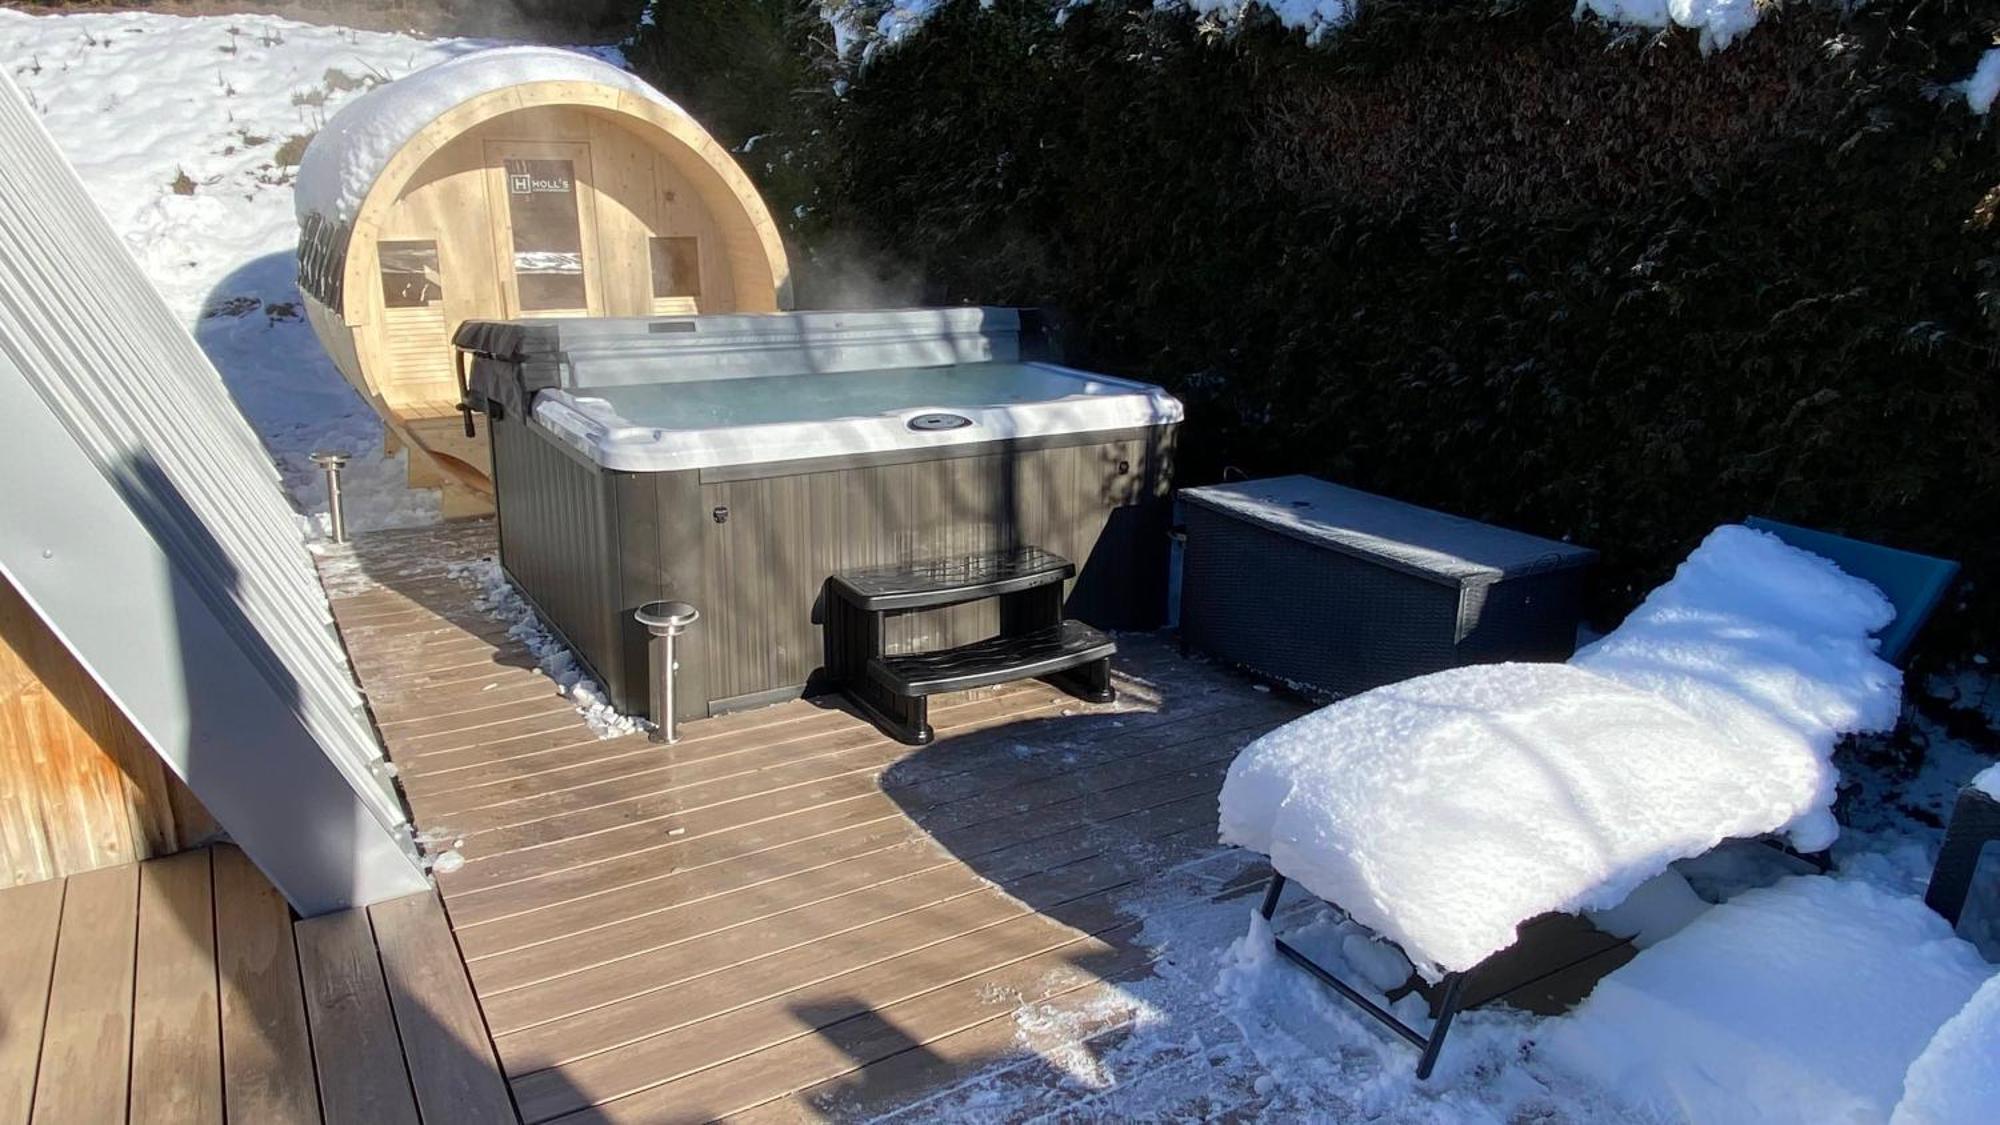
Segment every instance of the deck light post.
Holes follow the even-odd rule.
[[[634,613],[635,619],[650,631],[649,662],[651,676],[650,709],[656,726],[652,740],[669,744],[675,743],[674,680],[677,664],[674,658],[674,640],[699,619],[699,611],[691,604],[680,601],[654,601],[641,606]]]
[[[321,450],[310,454],[310,460],[321,468],[325,476],[332,541],[337,544],[346,542],[340,480],[340,473],[349,460],[349,455],[336,451]]]

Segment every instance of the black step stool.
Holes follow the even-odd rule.
[[[1106,704],[1116,699],[1110,678],[1110,658],[1117,649],[1111,638],[1086,624],[1062,618],[1063,583],[1075,574],[1075,565],[1060,556],[1033,546],[852,571],[830,577],[826,586],[825,639],[827,668],[840,688],[888,734],[909,745],[927,745],[935,736],[926,718],[928,696],[1038,677],[1086,701]],[[998,597],[1000,628],[998,636],[945,650],[894,655],[885,653],[885,618],[892,613],[938,608]]]

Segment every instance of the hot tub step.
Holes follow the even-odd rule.
[[[1013,594],[1061,583],[1075,575],[1076,566],[1064,557],[1031,545],[1006,550],[912,562],[845,572],[831,578],[835,593],[861,611],[876,613],[936,607]]]
[[[1058,625],[1014,636],[999,636],[950,649],[875,658],[868,663],[868,676],[894,695],[912,697],[972,689],[1028,678],[1047,677],[1094,663],[1106,665],[1116,650],[1115,642],[1103,633],[1079,621],[1065,620]],[[1109,692],[1108,677],[1102,691]]]

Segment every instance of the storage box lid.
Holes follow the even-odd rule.
[[[1594,550],[1518,532],[1375,495],[1306,476],[1297,475],[1182,490],[1180,500],[1233,516],[1300,540],[1378,562],[1421,577],[1463,585],[1484,585],[1509,577],[1592,564],[1598,556]]]

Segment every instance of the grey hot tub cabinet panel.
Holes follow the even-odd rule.
[[[619,710],[643,712],[648,702],[645,632],[630,619],[634,608],[653,600],[687,600],[702,609],[702,620],[680,640],[679,719],[800,694],[823,662],[817,608],[825,579],[842,570],[1026,544],[1042,546],[1076,561],[1080,572],[1067,591],[1066,614],[1104,629],[1154,629],[1164,624],[1169,514],[1168,495],[1176,427],[993,442],[842,458],[655,473],[607,471],[554,440],[519,412],[507,412],[491,426],[502,564],[546,619],[589,664]],[[898,615],[890,651],[904,652],[968,643],[997,631],[996,610],[989,604]]]
[[[1597,552],[1395,501],[1308,477],[1294,476],[1183,490],[1179,495],[1187,537],[1183,561],[1181,628],[1189,646],[1288,683],[1324,694],[1345,695],[1458,665],[1511,660],[1559,661],[1571,655],[1583,606],[1584,580]]]

